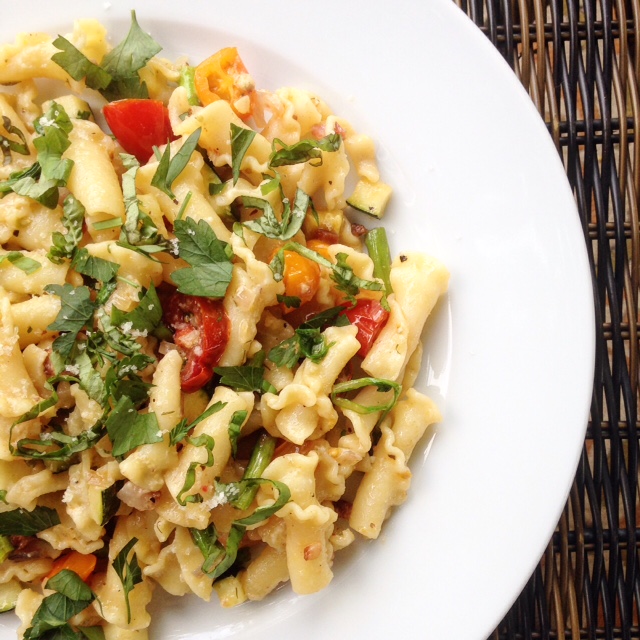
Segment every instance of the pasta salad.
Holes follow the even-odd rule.
[[[141,28],[132,12],[129,34],[113,48],[102,23],[79,19],[66,37],[30,32],[0,47],[0,358],[0,610],[17,613],[21,638],[148,638],[149,604],[156,585],[173,595],[217,596],[224,607],[262,599],[284,582],[297,594],[315,593],[330,584],[335,554],[359,537],[376,539],[391,510],[406,499],[411,476],[407,460],[428,427],[441,419],[434,402],[414,388],[422,357],[421,335],[427,318],[448,285],[448,271],[436,258],[405,252],[392,259],[381,219],[392,191],[380,178],[372,138],[359,133],[315,94],[287,87],[272,91],[257,88],[236,47],[225,47],[197,65],[161,58],[161,46]],[[349,221],[352,208],[372,216],[372,228]]]

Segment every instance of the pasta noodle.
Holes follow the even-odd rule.
[[[17,636],[30,640],[53,636],[145,640],[151,621],[149,606],[156,586],[177,597],[191,594],[208,601],[214,593],[224,608],[265,598],[285,582],[298,594],[312,594],[330,585],[335,554],[361,537],[376,538],[391,510],[406,500],[411,478],[409,459],[429,427],[442,419],[434,402],[412,387],[420,369],[423,327],[448,285],[448,270],[435,258],[406,252],[391,260],[384,230],[351,223],[349,206],[380,218],[391,190],[380,179],[373,140],[352,127],[315,94],[295,88],[258,89],[235,48],[222,49],[195,66],[158,57],[160,48],[133,18],[126,40],[112,48],[103,24],[78,19],[70,35],[24,34],[0,48],[0,243],[0,592],[21,621]],[[65,88],[56,98],[41,92],[43,78]]]

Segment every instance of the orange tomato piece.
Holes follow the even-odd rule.
[[[54,561],[52,568],[45,578],[48,579],[52,578],[64,569],[68,569],[74,572],[85,582],[92,573],[96,567],[97,557],[92,554],[83,554],[73,551],[58,558]]]
[[[218,100],[226,100],[239,117],[246,118],[251,115],[251,97],[255,89],[253,81],[235,47],[227,47],[214,54],[202,62],[195,68],[194,77],[194,83],[197,95],[203,105],[207,105]],[[245,96],[249,97],[246,109],[239,108],[238,101]]]
[[[320,281],[320,268],[318,264],[294,251],[284,250],[284,263],[283,280],[285,288],[285,295],[299,298],[302,304],[310,301],[316,295]]]
[[[333,258],[329,253],[328,249],[331,243],[327,242],[324,240],[318,238],[314,238],[314,239],[307,241],[307,248],[311,249],[329,261],[333,262]]]

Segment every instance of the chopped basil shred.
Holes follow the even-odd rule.
[[[272,153],[269,160],[269,166],[271,168],[308,162],[312,166],[322,166],[322,151],[329,152],[334,152],[339,149],[341,142],[341,138],[339,134],[335,133],[331,133],[319,140],[308,139],[302,140],[292,145],[288,145],[281,140],[277,139],[274,140]],[[277,144],[280,148],[276,149]]]

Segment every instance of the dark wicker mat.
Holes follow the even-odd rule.
[[[640,187],[640,145],[634,140],[640,115],[640,0],[457,0],[458,5],[483,31],[514,70],[544,118],[562,159],[578,205],[592,268],[596,301],[596,368],[590,418],[583,453],[567,504],[546,552],[521,595],[492,635],[491,640],[541,638],[575,639],[640,639],[640,536],[638,392],[638,299],[640,279],[640,232],[638,214]]]

